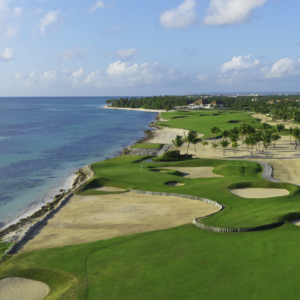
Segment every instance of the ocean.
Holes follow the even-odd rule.
[[[154,119],[156,113],[126,110],[120,110],[104,109],[105,101],[112,97],[57,97],[53,98],[37,97],[35,98],[0,98],[0,228],[38,202],[51,201],[49,191],[59,192],[59,188],[66,178],[85,165],[118,155],[122,149],[144,137],[144,130],[149,129],[149,125]]]

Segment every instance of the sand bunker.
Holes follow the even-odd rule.
[[[174,170],[180,172],[184,174],[184,177],[191,178],[202,178],[219,177],[223,177],[223,176],[212,173],[212,172],[214,168],[212,167],[162,167],[162,169],[167,169]]]
[[[7,300],[41,300],[46,297],[50,290],[49,286],[42,282],[37,281],[24,278],[13,277],[5,278],[0,281],[0,299]]]
[[[291,221],[291,223],[297,226],[300,226],[300,220],[295,220]]]
[[[170,182],[166,183],[166,185],[171,186],[183,186],[184,184],[183,183],[175,182]]]
[[[86,197],[82,196],[74,196],[51,218],[43,226],[39,226],[30,233],[28,237],[28,241],[18,252],[25,252],[38,249],[55,247],[67,245],[83,243],[136,233],[175,227],[184,224],[190,223],[197,217],[202,217],[220,211],[217,207],[207,203],[200,201],[170,196],[157,196],[137,194],[132,192],[128,192],[120,194],[115,194],[91,196]]]
[[[107,192],[121,192],[126,190],[124,189],[122,189],[114,187],[108,187],[100,186],[102,187],[94,188],[93,189],[93,190]]]
[[[236,189],[228,190],[232,193],[240,197],[245,198],[268,198],[273,197],[284,196],[289,194],[289,191],[284,189],[268,188],[243,188],[241,189]]]

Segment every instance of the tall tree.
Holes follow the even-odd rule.
[[[184,141],[183,137],[178,135],[177,135],[174,140],[172,140],[173,145],[175,146],[178,153],[179,154],[180,154],[179,147],[181,147],[183,145]]]

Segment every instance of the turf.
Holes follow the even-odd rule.
[[[34,251],[17,255],[0,264],[0,279],[11,276],[24,277],[44,282],[50,286],[51,292],[45,299],[77,300],[116,299],[179,299],[203,299],[208,300],[223,299],[244,300],[261,299],[295,299],[300,291],[298,280],[300,264],[298,257],[300,242],[299,236],[300,228],[288,223],[275,229],[257,232],[220,234],[201,230],[190,224],[164,230],[143,233],[83,244]],[[290,184],[269,182],[261,178],[262,170],[260,165],[253,162],[195,159],[183,162],[163,163],[149,163],[142,161],[148,157],[138,156],[122,156],[91,165],[96,173],[95,177],[79,189],[76,193],[88,195],[95,192],[90,188],[101,185],[120,187],[120,188],[179,193],[204,197],[215,200],[227,206],[224,210],[202,220],[208,225],[224,227],[253,227],[268,224],[273,222],[300,219],[299,198],[299,187]],[[272,187],[289,189],[290,195],[265,199],[244,199],[230,193],[228,189],[238,187]],[[195,167],[208,166],[214,167],[213,172],[225,177],[217,178],[190,179],[183,177],[182,173],[170,170],[166,173],[153,172],[157,166]],[[186,185],[179,187],[165,186],[167,181],[180,181]]]
[[[231,111],[223,110],[225,111],[211,110],[199,110],[195,111],[179,111],[167,113],[162,113],[161,117],[169,121],[160,122],[159,125],[168,127],[173,128],[180,128],[193,131],[204,134],[204,138],[212,138],[210,130],[213,126],[217,127],[221,130],[229,130],[235,127],[239,127],[242,123],[246,123],[256,129],[261,126],[260,119],[253,118],[251,113],[239,112]],[[287,134],[286,132],[282,132],[282,134]],[[217,134],[220,136],[220,133]]]
[[[8,243],[0,242],[0,258],[1,256],[5,251],[9,249],[9,247],[14,243]]]
[[[261,177],[262,173],[262,167],[258,164],[254,162],[240,161],[230,161],[206,159],[195,159],[183,162],[153,163],[141,162],[142,156],[123,156],[93,164],[92,166],[95,172],[95,177],[76,191],[78,195],[94,195],[100,193],[90,188],[101,185],[118,187],[127,190],[130,189],[163,192],[176,193],[199,196],[217,201],[226,206],[224,210],[215,215],[202,219],[205,224],[217,227],[228,227],[232,228],[245,227],[255,227],[287,220],[289,214],[294,213],[300,213],[300,209],[298,204],[300,192],[300,188],[294,185],[286,183],[275,183],[265,180]],[[241,187],[274,188],[280,188],[289,190],[290,194],[285,196],[261,199],[244,199],[230,193],[228,189],[238,188]],[[185,167],[214,167],[213,172],[225,177],[211,178],[192,179],[184,177],[180,172],[170,170],[166,173],[153,172],[157,166],[162,167],[166,166]],[[180,181],[185,185],[178,187],[167,186],[166,183],[172,181]]]
[[[300,288],[298,283],[300,263],[298,256],[300,244],[299,234],[300,228],[289,224],[273,230],[249,233],[232,234],[221,234],[204,231],[189,224],[170,229],[144,233],[78,245],[35,251],[18,255],[0,265],[0,278],[11,276],[24,277],[42,281],[50,286],[52,292],[44,299],[86,299],[90,300],[99,299],[183,299],[203,299],[207,300],[222,299],[289,299],[294,300],[300,292]]]
[[[164,145],[165,144],[153,143],[138,143],[140,144],[136,144],[131,147],[132,148],[137,148],[152,149],[161,149]]]

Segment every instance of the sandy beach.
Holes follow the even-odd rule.
[[[161,110],[149,109],[135,108],[131,108],[115,107],[111,107],[107,105],[103,106],[100,107],[107,109],[112,109],[129,110],[135,111],[152,112],[158,113],[162,112],[166,112],[166,110]],[[174,110],[170,110],[169,112],[174,112]]]

